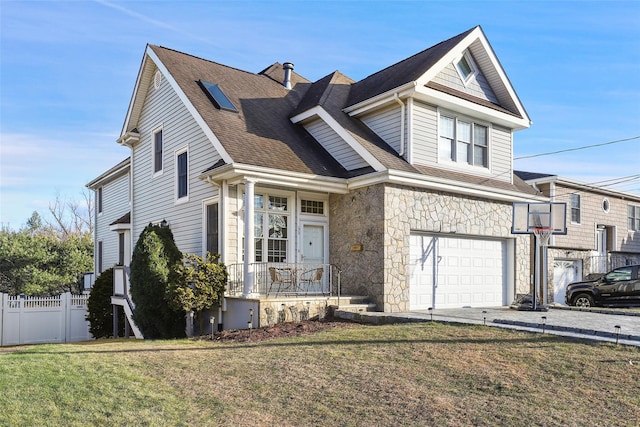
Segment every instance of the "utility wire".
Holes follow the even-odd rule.
[[[561,153],[581,150],[591,148],[609,145],[633,140],[640,139],[640,136],[636,136],[630,138],[613,141],[585,146],[573,148],[560,150],[552,152],[543,153],[525,156],[515,157],[514,160],[518,160],[538,157],[552,155]]]

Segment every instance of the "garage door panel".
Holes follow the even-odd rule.
[[[411,243],[410,309],[425,309],[431,307],[434,299],[433,294],[433,254],[434,238],[437,243],[437,254],[439,261],[437,268],[437,286],[435,290],[435,308],[448,308],[468,306],[503,306],[506,289],[505,271],[506,253],[505,242],[499,240],[411,235]]]

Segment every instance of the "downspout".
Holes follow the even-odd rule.
[[[400,141],[400,149],[399,154],[402,158],[405,153],[405,113],[406,115],[405,109],[405,105],[399,97],[397,91],[394,95],[394,100],[401,105],[401,118]]]
[[[405,158],[408,163],[412,164],[412,155],[413,149],[412,145],[413,135],[413,98],[409,97],[407,100],[407,106],[406,111],[407,119],[406,142],[406,154]]]

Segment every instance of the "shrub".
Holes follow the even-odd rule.
[[[113,310],[111,302],[111,297],[113,293],[113,267],[106,270],[98,276],[91,291],[87,304],[88,313],[86,320],[90,322],[90,332],[94,338],[105,338],[113,336]],[[124,324],[125,320],[123,310],[118,310],[118,336],[124,336]]]
[[[179,266],[178,273],[180,279],[171,283],[167,290],[167,300],[172,308],[186,312],[195,311],[199,320],[199,331],[203,332],[203,317],[202,312],[210,309],[222,299],[227,281],[227,272],[224,265],[214,262],[219,258],[218,254],[213,255],[207,251],[206,258],[193,254],[184,253],[184,265]]]
[[[178,249],[174,241],[172,231],[168,228],[149,224],[140,235],[133,252],[131,263],[130,288],[132,300],[135,304],[133,319],[146,339],[185,337],[185,323],[184,312],[171,308],[166,298],[168,287],[179,279],[177,271],[182,262],[182,254]]]

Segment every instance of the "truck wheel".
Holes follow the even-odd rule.
[[[574,297],[573,301],[573,305],[577,307],[582,307],[586,308],[593,307],[594,305],[594,300],[592,296],[588,294],[585,293],[581,293]]]

